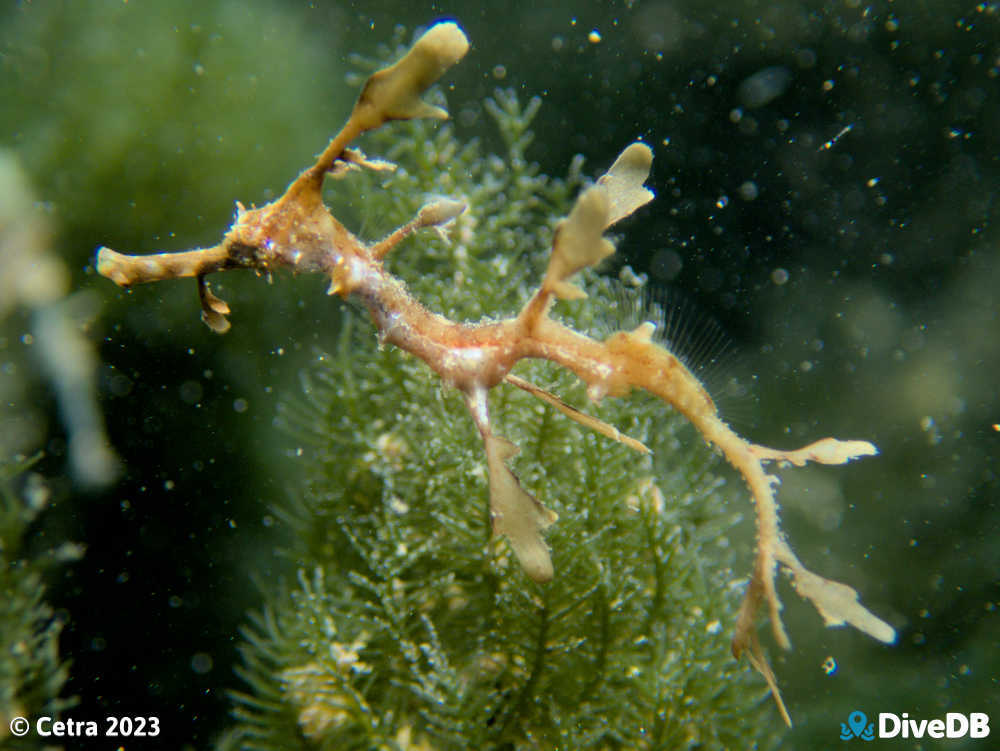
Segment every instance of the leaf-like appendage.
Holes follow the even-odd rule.
[[[357,118],[362,130],[370,130],[389,120],[423,118],[448,119],[447,111],[420,100],[420,95],[449,68],[460,60],[469,49],[469,42],[463,31],[453,21],[435,25],[422,35],[404,57],[394,64],[375,73],[367,80],[351,118]]]
[[[878,449],[873,443],[861,440],[840,440],[832,438],[824,438],[797,450],[779,450],[757,445],[751,446],[751,451],[761,460],[775,460],[792,464],[800,467],[809,462],[831,465],[843,464],[860,457],[878,455]]]
[[[197,276],[199,296],[202,308],[202,319],[215,333],[224,334],[232,327],[226,316],[231,312],[227,303],[213,294],[208,287],[208,283],[204,275]]]
[[[464,202],[444,198],[424,205],[418,213],[416,224],[417,228],[443,225],[453,220],[465,211],[467,207]]]
[[[614,252],[614,245],[603,236],[603,231],[653,199],[654,193],[642,185],[649,175],[653,156],[651,149],[646,145],[636,141],[622,152],[608,171],[594,185],[579,196],[569,216],[558,225],[549,264],[542,287],[562,299],[579,299],[586,296],[582,290],[566,281],[570,276],[586,267],[595,265]]]
[[[557,520],[557,515],[524,490],[517,478],[506,465],[506,460],[516,455],[519,451],[514,444],[499,436],[488,434],[484,438],[489,473],[490,503],[494,533],[505,535],[519,562],[529,577],[538,582],[550,581],[553,576],[553,568],[548,548],[540,532]]]
[[[619,156],[606,173],[596,183],[606,191],[610,201],[607,227],[628,216],[655,197],[654,193],[643,185],[650,172],[653,156],[652,150],[644,143],[636,142],[627,147]]]
[[[594,265],[615,252],[613,244],[602,235],[609,222],[610,201],[606,191],[598,186],[592,186],[579,196],[569,216],[558,225],[548,268],[543,287],[549,289],[562,299],[577,299],[587,296],[578,288],[564,280],[586,267]]]
[[[794,587],[800,595],[810,600],[822,617],[827,626],[839,626],[848,624],[884,643],[893,643],[896,637],[895,630],[868,610],[860,603],[858,592],[848,585],[821,577],[803,568],[793,569],[794,575]]]

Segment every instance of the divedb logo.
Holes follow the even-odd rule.
[[[875,722],[869,722],[864,712],[855,709],[848,715],[847,722],[841,722],[840,740],[847,741],[856,739],[870,741],[877,737],[883,739],[960,738],[983,739],[990,735],[989,716],[985,713],[964,713],[948,712],[944,718],[926,719],[911,719],[908,713],[897,714],[884,712],[878,714],[877,731]]]

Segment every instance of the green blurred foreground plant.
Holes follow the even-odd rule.
[[[53,566],[78,559],[82,552],[78,546],[68,542],[44,553],[28,550],[29,529],[50,500],[50,492],[41,477],[29,471],[32,460],[0,464],[0,591],[3,595],[0,599],[0,745],[4,748],[41,748],[43,744],[33,733],[27,738],[16,738],[11,735],[10,724],[14,718],[54,717],[75,702],[59,696],[68,676],[68,665],[58,656],[58,642],[64,621],[55,617],[51,607],[45,601],[44,573]]]
[[[631,144],[597,183],[581,191],[567,218],[548,228],[580,183],[578,164],[565,184],[538,175],[523,159],[531,113],[503,94],[490,107],[509,145],[509,160],[485,159],[418,124],[388,147],[388,156],[409,166],[407,172],[348,147],[358,136],[391,121],[447,117],[419,96],[469,49],[464,33],[452,22],[429,29],[398,62],[371,74],[346,125],[278,200],[259,208],[238,207],[236,221],[219,246],[191,251],[132,257],[100,248],[96,268],[120,285],[195,276],[205,322],[220,334],[228,329],[229,306],[209,291],[206,274],[236,268],[323,273],[331,278],[330,292],[362,304],[388,348],[363,345],[348,318],[338,350],[307,382],[307,401],[287,411],[287,426],[301,436],[308,489],[283,515],[301,541],[291,553],[308,564],[247,633],[244,674],[254,691],[238,697],[239,726],[226,742],[253,748],[287,748],[291,738],[322,748],[611,747],[746,746],[747,716],[759,721],[758,697],[724,654],[717,635],[730,616],[725,556],[704,551],[706,541],[723,541],[729,525],[702,452],[681,448],[679,420],[662,416],[663,401],[675,408],[744,476],[757,506],[759,553],[736,623],[733,653],[747,651],[789,721],[756,635],[756,612],[766,602],[778,644],[788,647],[773,579],[780,563],[830,626],[848,623],[886,642],[894,631],[860,605],[853,589],[808,572],[782,537],[768,462],[839,464],[877,451],[869,442],[826,439],[792,452],[747,443],[728,427],[698,379],[654,336],[656,325],[643,320],[600,341],[580,333],[617,314],[608,282],[591,281],[588,304],[564,306],[575,319],[565,324],[552,316],[553,304],[588,297],[568,279],[615,252],[603,232],[654,197],[645,186],[653,153],[644,143]],[[321,199],[326,176],[367,183],[357,189],[375,215],[413,217],[373,246],[361,242],[333,217]],[[409,260],[396,246],[420,229],[451,230],[454,246],[439,241]],[[528,486],[544,488],[553,510],[525,491],[508,465],[520,448]],[[648,394],[584,413],[571,404],[627,396],[635,388]],[[531,292],[540,248],[552,247],[540,287]],[[493,391],[509,439],[496,433],[487,396]],[[488,484],[489,505],[472,515],[467,500],[482,497]],[[520,311],[508,318],[465,324],[501,311]],[[549,527],[555,562],[541,533]],[[528,578],[512,568],[510,552]],[[383,261],[394,250],[391,274]]]

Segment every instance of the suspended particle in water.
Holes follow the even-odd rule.
[[[679,274],[683,267],[683,259],[677,252],[670,249],[663,249],[655,252],[650,265],[650,272],[658,281],[667,282],[671,281]]]
[[[826,675],[833,675],[836,671],[838,666],[835,660],[832,656],[827,656],[821,666]]]
[[[209,654],[202,652],[198,652],[192,656],[190,663],[191,669],[195,674],[203,675],[211,671],[213,664],[213,659]]]
[[[765,68],[751,75],[740,84],[738,91],[738,95],[742,104],[747,108],[754,109],[764,106],[781,96],[787,89],[792,79],[792,72],[784,66],[774,66]]]
[[[853,129],[853,125],[849,124],[840,130],[834,137],[827,141],[819,147],[818,151],[823,151],[831,149],[839,140]]]
[[[759,189],[755,182],[747,180],[738,187],[738,192],[741,198],[746,201],[751,201],[757,198],[759,194]]]
[[[778,267],[774,269],[771,274],[771,279],[774,284],[778,286],[784,285],[789,280],[789,273],[786,269]]]

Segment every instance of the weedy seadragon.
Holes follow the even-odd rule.
[[[770,461],[800,466],[810,462],[835,465],[878,452],[869,441],[826,438],[794,451],[773,449],[744,440],[723,421],[706,389],[677,356],[653,339],[655,325],[646,323],[597,341],[549,317],[554,302],[583,298],[586,294],[568,279],[615,252],[604,232],[655,197],[646,185],[654,152],[641,141],[628,146],[603,176],[579,195],[569,214],[556,227],[548,266],[538,289],[515,317],[490,323],[459,323],[426,309],[386,267],[387,256],[403,239],[423,228],[441,228],[467,208],[459,201],[444,199],[428,203],[408,222],[375,244],[367,245],[333,217],[322,201],[321,190],[328,175],[340,176],[349,170],[392,168],[348,146],[360,135],[393,120],[448,117],[446,112],[421,100],[420,95],[466,54],[470,43],[458,25],[448,22],[431,26],[398,62],[373,74],[364,85],[347,122],[311,167],[301,173],[278,200],[256,209],[237,204],[236,220],[217,246],[183,252],[132,256],[101,247],[96,258],[97,271],[122,286],[194,276],[205,322],[220,334],[228,329],[229,306],[210,291],[206,278],[209,273],[242,268],[268,274],[281,269],[329,276],[329,293],[359,301],[368,311],[381,339],[420,358],[449,386],[460,391],[485,446],[493,531],[505,538],[528,576],[543,583],[555,574],[542,532],[557,516],[523,488],[506,463],[519,449],[494,430],[487,397],[490,390],[505,383],[524,389],[578,422],[643,452],[646,446],[510,372],[522,358],[545,359],[570,370],[586,383],[589,398],[623,397],[633,389],[645,389],[685,416],[746,480],[757,510],[757,547],[755,564],[735,626],[732,648],[737,658],[744,652],[767,680],[785,721],[791,724],[756,634],[756,613],[766,602],[776,642],[784,648],[791,646],[780,616],[781,606],[774,582],[778,568],[786,569],[798,594],[811,601],[828,626],[848,624],[885,643],[895,640],[895,630],[864,607],[852,587],[819,576],[805,568],[786,541],[780,527],[775,487],[779,480],[764,469]]]

